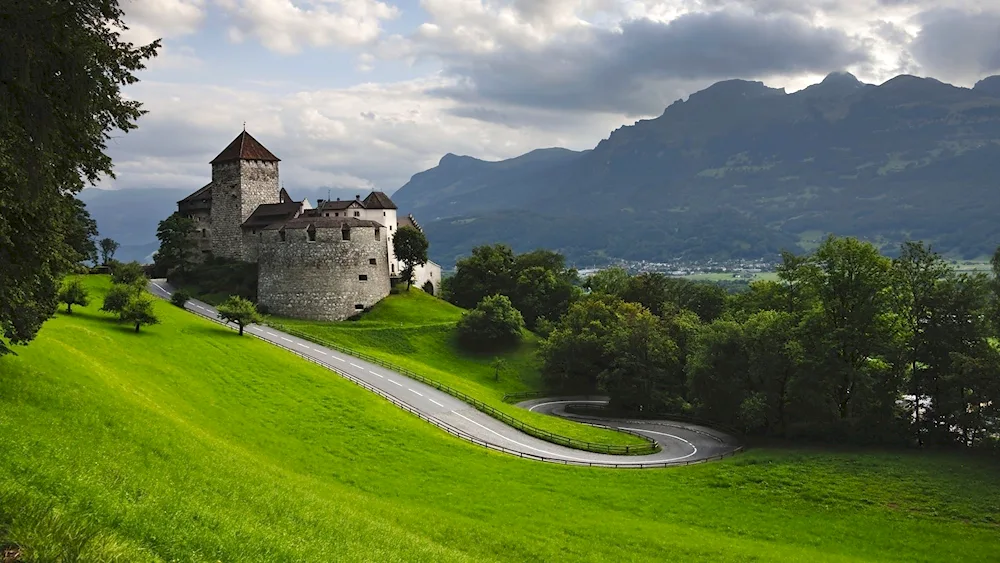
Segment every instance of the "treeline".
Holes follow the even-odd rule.
[[[454,303],[466,307],[493,294],[507,295],[514,308],[529,307],[536,331],[545,337],[540,352],[545,380],[552,392],[608,394],[613,411],[631,414],[686,415],[734,426],[749,434],[860,443],[958,444],[997,448],[1000,434],[1000,353],[996,347],[1000,326],[1000,288],[994,275],[955,272],[944,259],[922,243],[904,243],[897,258],[884,257],[874,246],[856,239],[829,237],[810,255],[783,253],[777,281],[754,281],[747,291],[733,295],[718,286],[653,274],[630,275],[622,269],[606,269],[583,281],[565,266],[558,254],[542,251],[516,256],[502,245],[478,248],[460,263],[446,286]],[[1000,249],[993,268],[1000,271]],[[524,275],[533,266],[545,271]]]

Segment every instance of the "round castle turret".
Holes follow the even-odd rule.
[[[259,232],[259,262],[258,301],[274,315],[328,321],[343,320],[373,305],[389,294],[390,284],[386,238],[388,234],[387,229],[375,221],[350,218],[310,216],[272,225]]]

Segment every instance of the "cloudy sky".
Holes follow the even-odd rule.
[[[149,110],[137,130],[110,142],[118,178],[101,184],[104,188],[164,187],[197,189],[210,179],[209,161],[246,126],[253,135],[281,158],[282,180],[293,194],[296,187],[397,190],[415,173],[434,166],[445,153],[465,154],[489,160],[511,157],[540,147],[590,148],[618,127],[660,114],[667,105],[717,81],[732,78],[754,79],[792,91],[816,82],[831,71],[848,70],[866,82],[880,83],[900,73],[929,76],[967,87],[983,76],[1000,73],[1000,3],[995,0],[121,0],[130,27],[125,36],[136,44],[163,38],[161,53],[126,92]]]

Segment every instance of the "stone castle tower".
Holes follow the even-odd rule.
[[[281,161],[245,130],[235,139],[212,161],[211,243],[213,255],[242,261],[251,258],[251,249],[245,248],[241,226],[260,205],[280,203],[280,190],[278,164]]]

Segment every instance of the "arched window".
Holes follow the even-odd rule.
[[[314,225],[310,224],[307,230],[307,240],[310,242],[316,242],[316,229]]]

